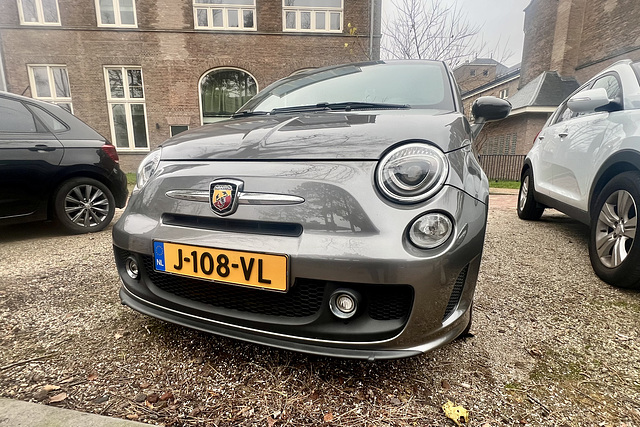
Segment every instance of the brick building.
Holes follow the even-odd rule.
[[[57,103],[68,109],[117,145],[123,169],[132,172],[145,154],[175,133],[229,116],[251,96],[275,80],[303,69],[379,57],[381,0],[6,0],[0,2],[0,89]]]
[[[526,154],[530,149],[537,134],[556,107],[581,84],[606,67],[621,59],[640,60],[640,10],[637,0],[532,0],[525,10],[523,57],[518,76],[512,75],[507,97],[513,106],[510,116],[501,122],[488,124],[481,135],[478,148],[481,154]],[[463,99],[467,111],[474,100],[483,95],[496,95],[496,89],[506,87],[499,76],[488,82],[477,78],[471,89],[463,90]]]

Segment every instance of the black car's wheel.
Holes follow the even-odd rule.
[[[112,221],[115,211],[115,202],[112,193],[105,185],[98,181],[90,178],[74,178],[63,183],[56,192],[54,206],[56,217],[63,226],[73,233],[97,232],[105,228]]]
[[[591,217],[591,229],[589,247],[589,253],[592,266],[597,275],[604,281],[614,286],[626,288],[640,288],[640,242],[636,242],[637,230],[638,207],[640,203],[640,174],[636,172],[626,172],[615,177],[607,184],[597,198]]]
[[[526,220],[538,220],[541,216],[544,210],[536,201],[533,194],[533,176],[531,169],[527,169],[522,175],[520,188],[518,198],[517,213],[520,218]]]

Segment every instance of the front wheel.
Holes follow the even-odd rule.
[[[590,260],[595,273],[605,282],[618,287],[636,289],[640,288],[640,243],[636,242],[637,230],[638,205],[640,201],[640,172],[626,172],[615,177],[605,186],[597,198],[591,217],[589,251]]]
[[[101,231],[111,222],[115,213],[115,202],[112,193],[103,183],[91,178],[75,178],[67,181],[61,185],[56,193],[54,201],[54,207],[57,219],[67,230],[73,233],[84,233]]]
[[[544,207],[540,207],[536,201],[533,194],[533,175],[531,169],[527,169],[522,175],[520,188],[518,198],[517,213],[520,218],[526,220],[538,220],[541,216],[544,210]]]

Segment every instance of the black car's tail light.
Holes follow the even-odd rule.
[[[387,153],[380,162],[376,174],[376,181],[379,188],[385,197],[395,202],[405,204],[419,203],[431,197],[441,189],[447,177],[449,169],[449,163],[443,152],[434,146],[422,143],[410,143],[398,147]]]
[[[115,147],[113,145],[109,144],[104,144],[101,148],[104,153],[111,158],[114,162],[119,163],[119,157]]]

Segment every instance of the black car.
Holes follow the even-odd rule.
[[[57,219],[69,232],[78,233],[101,231],[110,223],[117,207],[124,207],[128,196],[126,175],[120,169],[118,155],[114,146],[103,137],[76,117],[59,106],[0,91],[0,225],[51,219]]]

